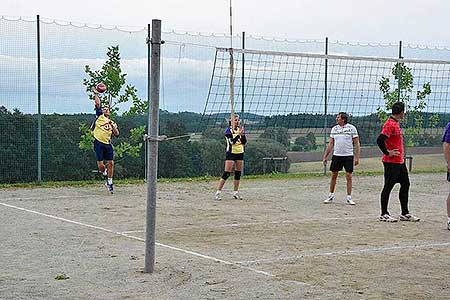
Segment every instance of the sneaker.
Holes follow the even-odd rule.
[[[379,218],[379,221],[388,222],[397,222],[398,220],[392,217],[388,214],[383,214],[385,215],[381,215]]]
[[[347,198],[346,201],[347,204],[351,205],[355,205],[356,204],[351,198]]]
[[[106,183],[105,185],[110,193],[113,194],[114,191],[113,184],[110,184]]]
[[[450,230],[450,220],[448,220],[447,225],[447,229]]]
[[[335,199],[335,195],[330,195],[322,202],[326,204],[333,203],[331,202]]]
[[[221,192],[219,191],[217,191],[214,196],[214,199],[218,201],[222,200],[221,196]]]
[[[400,215],[399,217],[400,221],[405,221],[416,222],[420,221],[420,218],[416,217],[415,216],[410,214],[405,214],[407,215]]]
[[[242,199],[239,194],[238,191],[234,191],[233,194],[233,198],[235,199],[239,199],[237,200]]]

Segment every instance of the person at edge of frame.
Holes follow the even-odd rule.
[[[442,140],[443,146],[443,151],[445,159],[447,163],[447,172],[446,179],[449,183],[450,181],[450,122],[448,122],[446,126]],[[447,206],[447,229],[450,230],[450,190],[449,188],[449,193],[447,197],[446,208]]]

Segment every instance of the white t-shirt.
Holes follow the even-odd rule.
[[[343,126],[336,125],[331,129],[330,137],[334,139],[334,150],[333,155],[338,156],[353,156],[353,138],[358,137],[358,133],[356,127],[348,123]]]

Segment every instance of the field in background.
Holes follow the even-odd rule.
[[[411,174],[410,210],[423,219],[418,223],[381,223],[377,221],[379,210],[379,195],[383,182],[383,176],[354,176],[354,196],[357,206],[344,205],[345,182],[338,180],[336,203],[326,205],[321,202],[327,195],[329,176],[304,179],[243,179],[241,192],[244,200],[234,200],[227,189],[221,202],[211,200],[216,181],[163,183],[158,184],[156,267],[154,274],[143,274],[144,254],[146,185],[117,185],[115,195],[109,196],[100,182],[97,186],[81,187],[0,189],[0,250],[2,254],[0,281],[0,298],[9,299],[294,299],[413,299],[449,299],[450,290],[448,262],[450,258],[449,232],[445,223],[445,198],[449,191],[444,172],[433,174]],[[395,216],[399,213],[398,187],[391,193],[390,212]],[[431,156],[433,163],[439,164],[439,158]],[[361,165],[369,168],[369,160]],[[231,180],[225,187],[230,190]]]
[[[427,154],[425,155],[414,155],[412,162],[412,172],[445,172],[446,168],[445,158],[444,160],[443,154]],[[381,161],[381,157],[375,157],[371,158],[361,158],[359,166],[354,169],[356,174],[363,172],[363,173],[372,172],[376,173],[383,172],[383,166]],[[323,164],[319,161],[314,162],[309,162],[291,163],[288,173],[306,173],[311,172],[311,173],[323,171]],[[329,159],[327,169],[328,170],[331,162]],[[409,161],[407,161],[407,166],[409,166]]]

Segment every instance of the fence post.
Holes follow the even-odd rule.
[[[328,80],[328,60],[326,57],[325,62],[325,67],[324,88],[324,124],[323,131],[324,129],[323,138],[323,148],[324,152],[326,151],[327,143],[327,137],[326,130],[328,125],[327,124],[327,116],[328,112],[327,108],[328,102],[327,98],[328,98],[327,88]],[[328,55],[328,37],[326,37],[325,42],[325,55]],[[323,168],[323,175],[326,175],[326,165],[324,165]]]
[[[243,52],[242,55],[242,64],[241,83],[241,101],[242,99],[241,108],[241,115],[242,121],[244,124],[244,100],[245,92],[244,94],[245,80],[245,56]],[[242,49],[245,49],[245,32],[242,32]],[[240,175],[244,176],[245,164],[244,160],[242,163],[242,170],[241,168],[242,174]]]
[[[401,64],[399,60],[397,73],[398,79],[398,101],[401,101],[401,79],[402,75],[401,68]],[[399,59],[402,59],[402,41],[399,41]]]
[[[40,17],[41,16],[37,15],[37,111],[37,168],[37,179],[38,183],[42,183],[42,126],[41,103],[41,68],[40,45]]]
[[[150,32],[150,25],[148,25],[148,32],[147,43],[151,44],[151,65],[150,86],[148,87],[149,97],[149,110],[151,109],[151,114],[149,111],[148,129],[148,139],[145,141],[149,143],[147,159],[148,177],[147,183],[146,228],[145,255],[145,265],[144,272],[153,274],[155,261],[155,236],[156,214],[156,201],[158,153],[159,117],[159,103],[160,81],[160,59],[161,37],[161,21],[153,19],[151,29],[151,39],[149,38]]]

